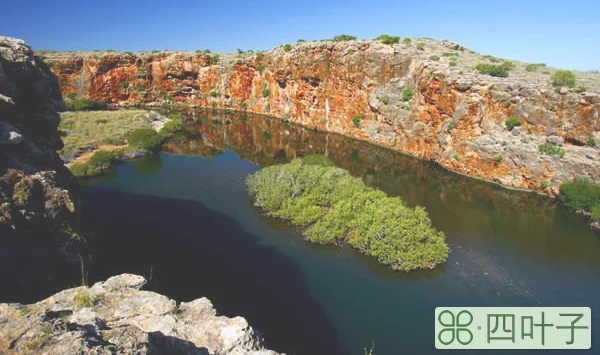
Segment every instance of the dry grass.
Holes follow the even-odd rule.
[[[143,110],[118,110],[114,111],[79,111],[65,112],[61,114],[62,118],[60,128],[64,132],[63,141],[65,145],[60,154],[66,157],[74,155],[77,156],[86,151],[92,151],[103,145],[116,146],[120,146],[124,144],[127,136],[136,129],[141,128],[150,128],[156,114],[152,112]]]

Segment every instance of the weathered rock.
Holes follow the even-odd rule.
[[[8,283],[16,279],[19,285],[41,285],[48,281],[49,265],[57,265],[64,255],[60,250],[77,238],[76,218],[78,213],[77,181],[65,167],[56,150],[63,147],[57,128],[60,118],[58,111],[64,106],[56,78],[23,41],[11,38],[0,36],[0,254],[10,256],[0,258],[0,267],[4,272],[13,274],[2,287],[12,291],[15,285]],[[32,268],[31,260],[35,260],[36,265]]]
[[[112,354],[116,353],[131,354],[232,354],[277,355],[272,351],[265,349],[262,337],[241,317],[230,318],[218,315],[209,300],[202,298],[177,306],[175,301],[153,292],[139,290],[147,282],[143,277],[124,273],[89,287],[80,287],[63,291],[33,305],[0,304],[0,354]]]
[[[34,56],[31,50],[23,41],[0,36],[0,93],[7,105],[0,104],[0,188],[4,193],[4,199],[0,203],[7,206],[0,210],[0,225],[4,224],[19,233],[41,228],[40,223],[47,224],[46,232],[50,232],[57,225],[68,219],[75,212],[76,204],[73,192],[76,182],[56,153],[56,149],[60,149],[62,145],[57,129],[60,118],[58,111],[63,105],[59,88],[55,77],[46,67],[44,63]],[[19,187],[33,182],[39,182],[41,190],[38,194],[38,209],[26,209],[16,214],[14,209],[23,204],[18,201],[28,199],[30,191]],[[17,215],[32,215],[36,218],[18,218]],[[6,218],[7,213],[16,218]]]
[[[214,64],[208,54],[168,53],[128,55],[111,53],[102,55],[54,54],[47,60],[59,79],[63,93],[74,93],[118,104],[162,104],[169,102],[199,106],[241,110],[275,116],[313,128],[340,133],[386,146],[438,163],[451,170],[513,187],[542,190],[545,182],[560,183],[561,179],[553,180],[554,175],[569,178],[580,172],[578,154],[591,148],[574,145],[568,142],[586,142],[597,135],[600,124],[600,74],[578,72],[578,81],[588,89],[586,93],[557,92],[551,87],[549,74],[525,71],[526,63],[518,63],[507,78],[491,77],[477,73],[473,66],[489,59],[450,41],[441,42],[428,39],[415,39],[412,44],[385,45],[377,41],[309,42],[296,45],[289,51],[277,48],[259,55],[253,54]],[[564,138],[567,153],[557,164],[549,164],[540,169],[537,164],[520,159],[519,155],[528,154],[546,161],[532,146],[533,142],[543,142],[549,134]],[[479,153],[480,145],[472,144],[480,136],[506,145],[496,151],[503,159]],[[504,123],[510,115],[522,118],[522,129],[507,137]],[[583,174],[600,182],[600,162],[590,161]],[[526,149],[506,149],[516,141],[529,142]],[[363,118],[358,126],[352,122],[355,116]],[[133,83],[125,90],[120,87],[122,82]],[[438,61],[430,60],[432,54],[440,57]],[[413,95],[404,94],[405,89],[412,89]],[[423,43],[422,50],[417,48],[417,43]]]

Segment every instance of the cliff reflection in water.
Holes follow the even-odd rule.
[[[551,199],[531,192],[513,191],[488,183],[451,173],[432,163],[424,161],[378,146],[335,134],[319,132],[280,120],[262,116],[220,111],[190,111],[185,114],[190,119],[186,125],[185,132],[177,136],[165,147],[165,151],[179,154],[212,157],[228,150],[234,151],[242,158],[263,166],[284,163],[292,159],[310,154],[325,154],[338,166],[348,170],[355,176],[361,177],[368,185],[379,188],[390,195],[402,197],[408,205],[424,205],[430,214],[434,225],[446,233],[451,247],[462,248],[462,244],[471,245],[489,243],[491,239],[497,246],[518,247],[519,252],[527,253],[529,258],[560,260],[575,260],[600,266],[597,256],[598,240],[596,233],[590,230],[584,218],[570,213]],[[573,238],[580,239],[575,249],[571,244]]]

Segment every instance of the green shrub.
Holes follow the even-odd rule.
[[[97,100],[86,98],[76,98],[74,99],[69,99],[65,101],[66,106],[66,110],[70,111],[91,110],[99,110],[106,109],[106,105],[104,102]]]
[[[528,64],[525,69],[526,71],[531,72],[537,71],[540,68],[542,68],[546,66],[546,64],[544,63],[531,63],[533,64]]]
[[[543,154],[563,157],[566,153],[564,149],[551,143],[546,142],[544,143],[539,145],[538,148],[539,152]]]
[[[167,139],[172,137],[178,132],[182,131],[184,126],[184,122],[183,117],[179,114],[175,114],[170,117],[172,119],[165,123],[159,132],[163,139]]]
[[[521,121],[519,117],[515,116],[510,116],[505,122],[505,124],[508,130],[511,131],[514,127],[519,126],[521,125]]]
[[[587,88],[583,86],[578,86],[574,91],[577,93],[583,93],[587,91]]]
[[[510,71],[515,65],[511,62],[504,62],[503,64],[497,65],[488,64],[484,63],[480,63],[475,66],[475,68],[479,73],[489,75],[495,77],[508,77]]]
[[[271,93],[269,89],[266,87],[263,88],[261,93],[263,98],[267,98],[269,97]]]
[[[416,46],[418,50],[422,50],[420,51],[424,50],[425,46],[425,43],[421,42],[417,42]]]
[[[440,57],[436,55],[431,55],[429,58],[430,60],[435,61],[439,61],[440,59]]]
[[[88,164],[81,163],[77,162],[70,164],[68,167],[71,172],[74,176],[79,177],[84,177],[89,175],[87,173],[88,169]]]
[[[400,40],[400,37],[396,36],[392,36],[385,34],[383,34],[376,38],[376,40],[378,40],[385,44],[390,45],[398,44]]]
[[[408,87],[407,87],[403,89],[402,94],[402,100],[406,102],[411,100],[413,97],[414,92],[412,88]]]
[[[591,215],[591,218],[595,221],[599,221],[600,219],[600,205],[596,205],[592,207],[590,211]]]
[[[345,34],[341,34],[334,37],[333,36],[333,41],[336,42],[347,41],[354,40],[358,39],[354,36]]]
[[[551,76],[552,85],[556,87],[568,87],[573,88],[576,84],[576,78],[574,73],[568,70],[558,70]]]
[[[77,293],[74,298],[74,304],[78,307],[83,308],[87,307],[91,307],[94,305],[94,301],[90,295],[89,291],[85,290],[86,291],[82,290]]]
[[[263,131],[262,134],[262,139],[266,141],[267,141],[271,138],[271,134],[267,131]]]
[[[384,95],[385,96],[377,96],[378,101],[379,101],[384,104],[386,105],[388,104],[390,100],[388,96]]]
[[[542,181],[541,184],[541,188],[545,190],[550,186],[549,182],[547,181]]]
[[[404,44],[408,45],[413,41],[409,38],[404,38],[402,41]]]
[[[220,55],[216,53],[215,53],[209,56],[209,64],[213,64],[213,65],[218,63],[220,59]],[[206,53],[210,53],[210,50],[209,52]]]
[[[141,128],[133,131],[128,137],[128,144],[131,149],[136,149],[148,151],[156,151],[160,148],[163,138],[159,133],[152,129],[148,128]]]
[[[446,52],[442,53],[442,56],[445,57],[452,57],[456,58],[460,55],[456,52]]]
[[[266,55],[262,52],[257,52],[256,55],[256,59],[259,60],[263,60],[265,56]]]
[[[97,151],[90,159],[88,163],[82,163],[76,162],[69,165],[69,170],[77,177],[85,177],[97,175],[122,163],[122,152],[118,151],[103,151]]]
[[[353,125],[358,128],[360,126],[362,119],[362,117],[360,116],[356,116],[352,118]]]
[[[122,153],[119,151],[110,151],[100,150],[95,153],[89,160],[89,165],[94,168],[99,168],[103,170],[111,168],[123,162]]]
[[[591,212],[592,208],[600,206],[600,186],[589,179],[584,177],[578,177],[571,181],[560,183],[560,191],[559,198],[560,202],[571,209]]]
[[[596,140],[592,137],[593,138],[589,138],[586,143],[587,146],[595,148],[598,146]]]
[[[301,159],[296,159],[287,164],[267,167],[248,177],[246,181],[250,195],[254,198],[255,204],[263,209],[271,216],[288,221],[294,226],[301,228],[303,234],[308,241],[321,244],[349,245],[395,270],[429,269],[446,261],[448,252],[444,234],[434,229],[425,210],[421,207],[408,208],[399,197],[387,197],[383,192],[366,186],[360,178],[352,177],[348,171],[336,167],[325,157],[319,158],[312,156]]]
[[[283,46],[283,50],[286,52],[290,52],[292,49],[292,45],[290,44],[286,44]]]

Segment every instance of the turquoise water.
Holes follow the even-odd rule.
[[[375,344],[375,354],[434,353],[434,310],[436,306],[581,306],[600,307],[600,238],[582,217],[570,213],[547,198],[531,193],[511,191],[443,171],[436,166],[401,154],[337,135],[321,133],[261,117],[191,112],[185,133],[175,138],[161,154],[123,165],[111,174],[85,182],[84,203],[86,220],[96,234],[97,243],[90,267],[90,279],[98,280],[119,272],[137,272],[152,279],[147,287],[185,302],[206,295],[220,312],[228,316],[241,315],[262,332],[271,348],[293,354],[362,354],[364,347]],[[351,249],[317,246],[305,243],[295,231],[255,209],[245,189],[244,178],[261,167],[312,153],[326,154],[341,167],[391,195],[402,197],[409,205],[425,205],[436,228],[445,232],[452,251],[446,265],[435,270],[403,273],[391,271]],[[593,332],[593,343],[599,342],[598,331]],[[593,326],[600,320],[596,311]]]

